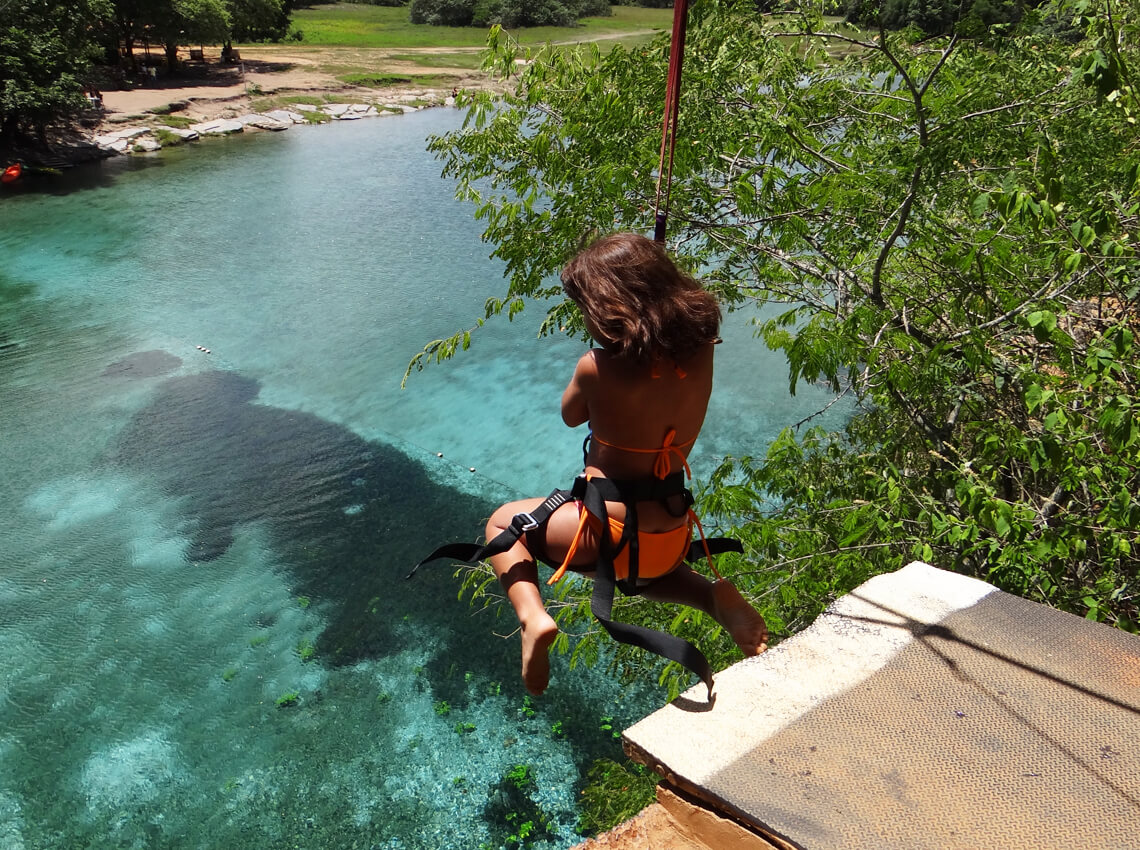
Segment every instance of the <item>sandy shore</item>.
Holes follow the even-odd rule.
[[[154,111],[181,115],[196,122],[232,117],[253,111],[255,104],[268,98],[298,94],[321,94],[362,103],[422,101],[443,103],[453,88],[487,88],[492,84],[481,72],[450,68],[433,68],[390,57],[386,51],[360,50],[329,56],[329,49],[273,46],[242,48],[242,63],[235,65],[222,65],[217,49],[205,48],[205,62],[188,62],[177,76],[161,76],[130,89],[102,91],[103,112],[97,125],[91,128],[93,136],[116,131],[126,125],[148,125],[158,121]],[[337,79],[326,67],[332,64],[342,69],[349,63],[367,71],[407,75],[411,82],[382,88],[352,86]],[[435,74],[436,89],[418,82],[416,78]],[[419,52],[430,55],[431,50],[405,50],[400,55]]]

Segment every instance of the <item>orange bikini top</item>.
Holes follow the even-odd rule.
[[[695,443],[697,435],[683,443],[673,443],[677,431],[673,428],[669,428],[665,435],[662,446],[658,448],[634,448],[621,446],[604,440],[598,437],[591,431],[587,438],[587,442],[592,439],[608,447],[632,453],[651,453],[656,454],[654,466],[654,476],[660,480],[664,480],[669,475],[671,467],[670,455],[675,454],[681,459],[687,478],[691,478],[691,471],[686,457],[681,449]],[[687,373],[675,362],[672,367],[677,377],[683,380],[687,377]],[[651,378],[656,379],[661,377],[658,364],[652,366]]]
[[[683,443],[675,443],[676,429],[670,427],[666,433],[661,448],[634,448],[622,446],[603,440],[591,432],[589,438],[611,448],[634,453],[651,453],[656,455],[653,472],[656,478],[663,480],[669,475],[671,468],[671,455],[675,454],[682,462],[687,477],[691,478],[691,471],[685,454],[680,450],[695,443],[696,436]]]

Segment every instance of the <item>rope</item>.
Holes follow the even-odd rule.
[[[671,182],[679,109],[679,100],[686,28],[688,0],[675,0],[673,28],[667,79],[655,205],[655,220],[654,241],[664,244],[671,187]]]

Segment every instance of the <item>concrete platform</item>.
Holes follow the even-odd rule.
[[[715,701],[709,706],[699,685],[625,733],[626,752],[659,772],[669,786],[744,826],[753,835],[779,848],[900,848],[1140,848],[1140,638],[1002,593],[987,584],[915,562],[895,573],[874,578],[834,604],[810,628],[759,657],[742,662],[716,676]]]

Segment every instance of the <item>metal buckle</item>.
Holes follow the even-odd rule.
[[[519,528],[521,532],[526,532],[538,528],[540,524],[529,512],[523,512],[515,515],[512,521],[516,523],[520,520],[523,520],[523,524]]]

